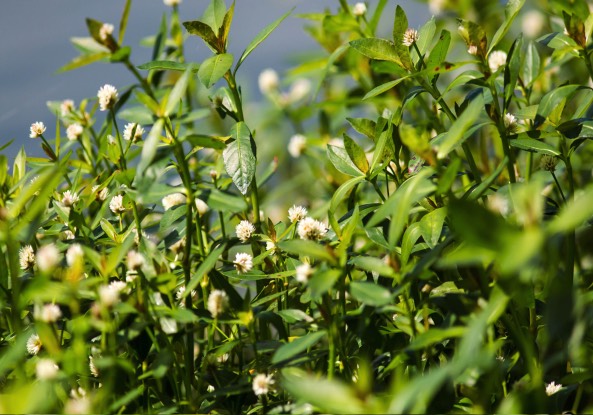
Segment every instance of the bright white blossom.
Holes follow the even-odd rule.
[[[294,134],[290,139],[288,146],[288,151],[290,155],[294,158],[298,158],[305,150],[307,146],[307,141],[305,136],[300,134]]]
[[[273,241],[267,241],[266,244],[266,251],[270,251],[270,249],[272,254],[274,254],[276,252],[277,246],[275,242]]]
[[[99,100],[100,110],[105,111],[113,107],[117,99],[118,95],[117,89],[113,86],[109,84],[104,84],[99,90],[97,95]]]
[[[84,257],[84,253],[80,244],[72,244],[68,249],[66,253],[66,260],[68,265],[72,267],[73,266],[78,263],[82,262],[82,261]]]
[[[22,247],[19,251],[19,261],[21,269],[26,270],[32,269],[36,262],[35,254],[33,249],[31,245],[27,245]]]
[[[311,83],[308,79],[304,78],[300,78],[295,81],[291,86],[290,90],[288,94],[288,99],[290,102],[294,102],[298,101],[302,99],[308,95],[311,89]]]
[[[186,289],[186,287],[184,286],[180,286],[176,292],[176,297],[177,301],[180,301],[179,307],[185,307],[185,302],[181,300],[183,300]],[[195,290],[191,290],[190,295],[193,300],[197,300],[197,291]]]
[[[295,278],[299,283],[306,284],[313,273],[313,269],[308,263],[304,263],[296,267],[296,271]]]
[[[175,6],[180,4],[182,0],[163,0],[164,4],[168,6]]]
[[[536,9],[532,9],[523,15],[521,24],[522,26],[522,31],[525,36],[529,38],[534,38],[538,36],[542,31],[546,23],[546,18],[544,14]]]
[[[327,232],[327,228],[325,224],[310,217],[306,217],[299,222],[297,229],[297,231],[301,239],[316,240],[322,239]]]
[[[359,2],[355,4],[352,11],[355,16],[361,16],[365,14],[367,10],[366,4],[362,2]]]
[[[223,313],[228,306],[228,297],[226,292],[217,289],[212,291],[208,297],[207,308],[213,317],[216,318]]]
[[[266,395],[270,391],[271,387],[275,382],[272,375],[261,374],[257,374],[253,380],[252,387],[254,392],[256,396],[262,395]]]
[[[250,239],[252,235],[256,230],[255,226],[250,222],[247,220],[243,220],[236,226],[235,231],[238,238],[243,242],[245,242]]]
[[[488,57],[488,64],[491,72],[493,73],[497,71],[498,69],[506,64],[507,56],[506,52],[500,50],[496,50],[496,51],[491,52]]]
[[[245,273],[249,271],[253,268],[253,258],[250,254],[246,253],[237,253],[235,258],[234,265],[238,273]]]
[[[197,211],[198,212],[200,216],[202,216],[206,214],[209,208],[207,204],[202,200],[198,198],[195,199],[195,204]]]
[[[304,219],[307,216],[308,212],[306,208],[302,206],[293,205],[288,211],[288,217],[291,223]]]
[[[477,55],[478,51],[478,49],[476,45],[470,45],[467,52],[471,55]]]
[[[59,264],[60,260],[60,253],[57,247],[53,244],[48,244],[40,248],[37,253],[36,258],[37,265],[40,271],[44,272],[48,272],[52,270]]]
[[[517,119],[514,115],[510,113],[506,113],[504,116],[503,120],[505,128],[509,131],[512,132],[516,131],[517,125]]]
[[[120,281],[114,281],[115,283],[111,283],[108,285],[103,285],[99,286],[98,291],[99,299],[102,304],[107,307],[113,306],[120,301],[120,293],[126,288],[126,284]],[[119,282],[122,284],[117,284]]]
[[[82,134],[84,129],[83,128],[81,124],[75,123],[76,124],[72,124],[67,128],[66,132],[67,138],[71,141],[75,141],[79,139],[79,138]]]
[[[134,142],[141,140],[144,132],[144,130],[139,124],[135,123],[129,123],[125,125],[123,134],[123,138],[128,141],[130,141],[130,140]]]
[[[89,398],[84,396],[76,396],[78,397],[73,397],[67,401],[64,407],[64,414],[88,414],[93,412],[91,406],[91,402]]]
[[[184,194],[180,193],[174,193],[164,197],[162,200],[162,203],[165,210],[168,210],[175,206],[180,205],[186,203],[186,197]]]
[[[69,190],[66,190],[62,195],[61,203],[66,207],[71,207],[76,203],[79,201],[79,196],[75,193],[74,193]]]
[[[134,250],[132,250],[128,252],[127,257],[127,267],[129,270],[136,271],[140,269],[144,266],[145,262],[145,259],[143,255],[138,252]]]
[[[70,99],[66,99],[61,102],[60,106],[61,116],[65,116],[71,113],[74,109],[74,101]]]
[[[43,122],[34,122],[30,127],[30,138],[37,138],[39,137],[45,132],[46,128]]]
[[[53,323],[60,319],[62,315],[61,310],[59,306],[55,304],[46,304],[41,307],[35,307],[35,311],[34,316],[36,320],[48,323]]]
[[[27,341],[26,345],[27,351],[30,355],[37,355],[41,349],[42,347],[42,343],[39,336],[36,334],[32,334]]]
[[[51,359],[47,358],[39,359],[36,365],[36,375],[38,379],[43,380],[50,380],[56,378],[58,374],[59,370],[58,365]]]
[[[418,39],[418,32],[417,30],[412,28],[408,28],[404,33],[402,42],[404,46],[412,46]]]
[[[442,13],[445,8],[447,1],[448,0],[428,0],[428,4],[429,10],[433,15],[438,15]]]
[[[114,30],[114,26],[113,25],[108,23],[104,23],[101,27],[99,31],[99,36],[102,41],[105,42],[108,38],[112,34]]]
[[[278,75],[276,71],[272,69],[266,69],[261,72],[258,78],[258,83],[260,91],[263,95],[269,94],[278,89],[279,83],[279,79]]]
[[[115,195],[111,200],[109,206],[110,210],[115,214],[120,214],[125,213],[126,209],[123,205],[123,196],[121,195]]]
[[[92,192],[95,193],[95,199],[102,202],[102,201],[106,200],[107,194],[108,196],[108,191],[107,187],[105,187],[100,190],[99,189],[100,185],[96,185],[92,187]]]
[[[553,381],[550,383],[546,384],[546,386],[545,391],[548,396],[550,396],[558,392],[562,387],[562,385],[561,384],[557,384]]]

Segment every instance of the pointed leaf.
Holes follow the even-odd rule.
[[[348,136],[349,135],[344,134],[344,143],[345,149],[350,159],[361,172],[367,173],[369,169],[369,164],[364,151],[353,139]]]
[[[215,52],[223,52],[218,50],[218,39],[215,33],[210,26],[205,23],[198,21],[190,21],[186,22],[183,22],[183,24],[186,29],[190,34],[200,36]]]
[[[362,54],[371,59],[390,61],[401,65],[401,61],[393,43],[387,40],[378,38],[362,38],[350,42],[350,46]]]
[[[256,160],[252,147],[252,143],[251,134],[246,124],[242,122],[238,122],[233,128],[231,132],[234,141],[227,145],[223,153],[223,157],[225,168],[227,172],[241,193],[245,195],[247,192],[255,174]]]
[[[203,85],[209,88],[217,82],[221,78],[222,78],[231,67],[233,62],[233,55],[224,53],[213,56],[205,60],[200,67],[198,71],[198,76]]]
[[[212,0],[206,8],[202,17],[202,22],[203,22],[212,28],[213,31],[217,32],[223,23],[224,17],[226,13],[226,6],[224,0]]]
[[[192,67],[191,65],[187,67],[184,73],[177,81],[175,85],[168,96],[166,101],[166,105],[164,111],[164,116],[168,116],[175,110],[179,103],[185,95],[189,81],[190,74],[192,73]]]
[[[344,148],[331,145],[327,145],[327,155],[330,161],[337,170],[347,175],[352,176],[359,176],[364,175],[353,162],[350,158],[347,152]]]
[[[519,12],[526,0],[509,0],[505,8],[505,19],[503,23],[494,35],[489,49],[488,54],[496,47],[511,27],[513,21]]]
[[[437,156],[440,160],[448,155],[450,151],[460,144],[466,131],[473,125],[479,116],[480,112],[484,110],[484,99],[482,95],[479,95],[471,101],[467,107],[454,123],[444,137],[439,146]]]
[[[272,359],[272,364],[276,364],[288,360],[305,351],[320,341],[327,333],[323,330],[316,332],[311,332],[303,336],[283,345],[277,349]]]

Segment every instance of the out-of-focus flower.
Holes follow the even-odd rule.
[[[202,200],[198,198],[195,199],[195,204],[197,211],[198,212],[200,216],[202,216],[206,214],[209,208],[207,204]]]
[[[228,306],[228,297],[225,291],[219,290],[213,290],[208,297],[207,308],[214,318],[216,318],[223,313]]]
[[[76,396],[78,397],[73,397],[67,401],[64,407],[64,414],[71,414],[75,415],[80,414],[80,415],[85,414],[89,414],[93,412],[90,399],[85,396]]]
[[[120,281],[121,284],[117,284],[111,283],[107,285],[102,285],[98,287],[98,293],[101,304],[107,307],[111,307],[120,301],[120,293],[126,288],[126,284]]]
[[[39,359],[36,365],[36,375],[39,380],[50,380],[56,378],[59,372],[59,368],[57,364],[51,359],[47,358]]]
[[[127,255],[127,267],[129,270],[136,271],[140,269],[144,266],[145,262],[145,259],[143,255],[138,252],[134,250],[130,250]]]
[[[135,123],[129,123],[125,125],[124,129],[123,138],[128,141],[132,140],[130,141],[136,142],[142,139],[142,136],[144,132],[144,130],[139,124]]]
[[[186,288],[185,286],[180,286],[176,292],[176,300],[180,302],[179,305],[181,308],[185,307],[185,302],[183,301]],[[190,295],[192,299],[192,301],[197,301],[198,299],[196,290],[191,290]]]
[[[126,209],[123,205],[123,196],[121,195],[115,195],[111,200],[109,206],[111,211],[115,214],[120,214],[125,213]]]
[[[30,127],[30,138],[37,138],[39,137],[45,132],[46,128],[43,122],[34,122]]]
[[[94,358],[91,354],[91,356],[89,356],[89,369],[91,374],[95,377],[99,377],[100,373],[94,362]]]
[[[84,256],[84,252],[80,244],[72,244],[68,249],[66,253],[66,260],[68,265],[72,267],[73,266],[78,263],[83,261]]]
[[[37,265],[40,271],[45,272],[49,272],[55,268],[59,264],[60,260],[60,253],[57,247],[53,244],[48,244],[40,248],[37,253],[36,258]]]
[[[162,200],[162,203],[165,210],[168,210],[175,206],[180,205],[186,203],[186,199],[187,200],[185,195],[181,193],[174,193],[164,197]]]
[[[76,203],[79,201],[79,197],[76,193],[72,193],[69,189],[62,194],[61,204],[66,207],[71,207]]]
[[[550,396],[558,392],[562,387],[562,385],[561,384],[557,384],[553,381],[545,385],[546,386],[545,391],[548,396]]]
[[[476,45],[469,45],[467,52],[471,55],[477,55],[478,51],[478,49]]]
[[[101,27],[99,31],[99,37],[104,43],[108,38],[112,34],[114,30],[114,26],[113,25],[108,23],[104,23]]]
[[[288,211],[288,217],[291,223],[304,219],[307,216],[308,212],[306,208],[302,206],[293,205]]]
[[[256,229],[254,225],[250,222],[247,220],[243,220],[236,226],[235,230],[237,237],[243,242],[245,242],[250,239],[252,235],[255,231]]]
[[[294,134],[290,139],[288,146],[288,151],[290,155],[294,158],[298,158],[305,150],[307,146],[307,141],[305,136],[300,134]]]
[[[532,9],[525,13],[522,18],[522,31],[525,36],[529,38],[534,38],[538,36],[542,31],[546,23],[545,15],[536,9]]]
[[[109,84],[104,84],[99,90],[97,95],[99,100],[100,110],[105,111],[113,107],[117,99],[118,95],[117,89],[113,86]]]
[[[101,202],[105,200],[108,194],[108,189],[109,188],[105,187],[100,190],[98,190],[100,186],[101,185],[96,185],[92,187],[92,192],[95,193],[96,191],[95,198],[96,200]]]
[[[308,263],[304,263],[296,267],[296,272],[295,277],[296,281],[297,281],[302,284],[306,284],[313,273],[313,269]]]
[[[494,51],[489,54],[488,58],[488,63],[491,73],[495,73],[498,69],[506,64],[507,57],[507,53],[503,51],[499,50]]]
[[[355,4],[352,11],[355,16],[361,16],[365,14],[367,10],[366,4],[362,2],[359,2]]]
[[[261,374],[257,374],[253,380],[252,387],[254,392],[256,396],[262,395],[266,395],[270,391],[271,387],[275,382],[272,375]]]
[[[81,124],[75,123],[76,124],[72,124],[67,128],[66,132],[67,138],[71,141],[75,141],[79,139],[79,138],[82,134],[84,129],[83,128]]]
[[[408,28],[405,32],[403,36],[403,40],[402,41],[403,45],[408,47],[413,45],[418,39],[418,32],[417,30],[412,28]]]
[[[555,171],[558,160],[557,158],[551,155],[544,154],[541,158],[540,161],[540,168],[546,171],[553,172]]]
[[[36,334],[32,334],[27,341],[26,345],[27,351],[30,355],[37,355],[41,349],[42,347],[42,343],[39,336]]]
[[[238,273],[245,273],[249,271],[253,268],[253,258],[250,254],[246,253],[237,253],[235,258],[234,265]]]
[[[34,316],[36,320],[48,323],[53,323],[60,319],[62,315],[61,310],[59,306],[55,304],[46,304],[41,307],[35,307],[35,311]]]
[[[325,224],[310,217],[306,217],[299,222],[297,229],[297,231],[301,239],[316,240],[322,239],[327,232],[327,228]]]
[[[277,90],[279,86],[279,79],[278,75],[276,71],[272,69],[266,69],[261,72],[258,78],[258,82],[259,88],[262,94],[266,95],[271,93]]]
[[[69,115],[74,109],[74,101],[70,99],[66,99],[61,102],[60,107],[61,114],[63,117]]]
[[[517,128],[517,119],[514,115],[510,113],[506,113],[503,118],[504,125],[506,129],[510,132],[515,132]]]
[[[433,15],[438,15],[442,13],[445,8],[447,1],[448,0],[428,0],[428,4],[429,10]]]
[[[170,6],[172,7],[180,4],[182,0],[163,0],[163,3],[168,6]]]
[[[294,102],[298,101],[302,99],[308,95],[311,89],[311,83],[308,79],[304,78],[300,78],[295,81],[291,86],[290,90],[288,94],[288,98],[289,102]]]
[[[169,249],[176,255],[180,254],[185,248],[186,244],[186,238],[184,237],[178,241],[170,246]]]
[[[22,247],[19,251],[19,263],[22,270],[28,270],[32,269],[36,262],[36,259],[34,251],[31,245],[27,245]]]

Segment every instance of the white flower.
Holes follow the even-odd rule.
[[[36,320],[48,323],[53,323],[57,321],[62,315],[61,309],[58,305],[54,304],[46,304],[42,307],[35,307],[35,311],[34,316]]]
[[[59,367],[52,359],[46,358],[42,358],[37,362],[36,367],[36,375],[38,379],[43,380],[49,380],[54,379],[57,375],[59,371]]]
[[[534,38],[538,36],[542,31],[546,23],[546,19],[543,13],[537,10],[533,9],[524,14],[522,18],[522,31],[525,36],[529,38]]]
[[[506,113],[503,118],[504,125],[507,130],[511,132],[512,132],[516,131],[517,125],[517,119],[514,115],[510,113]]]
[[[37,334],[33,334],[28,339],[26,344],[27,352],[32,355],[37,355],[41,349],[42,347],[42,343],[39,336]]]
[[[180,253],[185,249],[186,243],[186,238],[184,237],[178,241],[170,246],[169,249],[176,255]]]
[[[79,201],[79,197],[76,193],[72,193],[69,189],[62,194],[62,198],[61,203],[66,207],[71,207],[76,203]]]
[[[325,224],[310,217],[306,217],[299,222],[297,229],[297,231],[301,239],[316,240],[323,238],[327,231],[326,225]]]
[[[184,194],[180,193],[174,193],[164,197],[162,200],[162,203],[165,210],[168,210],[175,206],[180,205],[186,203],[186,197]]]
[[[243,220],[236,226],[235,231],[238,238],[243,242],[245,242],[250,239],[252,235],[256,230],[255,226],[250,222],[247,220]]]
[[[213,290],[208,297],[207,308],[214,318],[216,318],[223,313],[228,306],[228,297],[225,291],[219,290]]]
[[[295,222],[303,219],[307,216],[308,212],[306,208],[302,206],[293,205],[288,211],[288,217],[291,222]]]
[[[197,211],[198,212],[200,216],[202,216],[206,214],[209,208],[207,204],[202,200],[198,198],[195,199],[195,204]]]
[[[66,132],[67,138],[71,141],[76,141],[81,136],[83,132],[83,128],[81,124],[75,123],[76,124],[72,124],[67,128]]]
[[[237,253],[235,259],[234,264],[236,269],[238,273],[245,273],[249,271],[253,268],[253,258],[250,254],[246,253]]]
[[[91,373],[94,377],[99,377],[99,371],[94,362],[94,358],[93,356],[89,356],[89,369]]]
[[[99,36],[102,41],[105,42],[108,38],[112,34],[114,30],[114,26],[113,25],[108,23],[104,23],[101,27],[99,31]]]
[[[74,101],[70,99],[66,99],[61,102],[60,107],[61,115],[64,116],[68,115],[68,114],[74,110]]]
[[[104,84],[99,90],[97,95],[99,100],[100,110],[105,111],[113,107],[117,99],[118,95],[117,89],[113,86],[109,84]]]
[[[277,246],[275,242],[273,241],[267,241],[266,244],[266,251],[270,251],[270,249],[272,254],[274,254],[276,252]]]
[[[127,257],[127,268],[130,270],[136,271],[140,269],[144,266],[145,262],[145,259],[143,255],[136,251],[132,250],[128,252]]]
[[[352,11],[355,16],[361,16],[365,14],[367,10],[366,4],[362,2],[359,2],[355,4]]]
[[[506,64],[507,56],[506,52],[500,50],[496,50],[496,51],[491,52],[489,56],[488,57],[488,64],[491,72],[493,73],[497,71],[498,69]]]
[[[471,55],[477,55],[478,51],[478,49],[476,45],[470,45],[467,52]]]
[[[20,266],[22,270],[27,270],[32,269],[36,262],[35,254],[33,249],[31,245],[26,245],[19,250],[19,260]]]
[[[92,187],[92,192],[95,193],[96,191],[95,198],[96,200],[101,201],[101,202],[105,200],[108,194],[108,190],[107,187],[102,188],[104,189],[99,190],[100,185],[96,185]]]
[[[116,140],[114,136],[112,135],[108,135],[107,137],[107,141],[109,145],[114,145],[116,144]]]
[[[296,267],[296,273],[295,278],[299,283],[306,284],[313,273],[313,269],[308,263],[304,263]]]
[[[306,96],[310,92],[311,88],[311,83],[308,79],[304,78],[300,78],[295,81],[291,86],[288,96],[288,100],[291,102],[295,102],[300,100]]]
[[[60,261],[60,253],[57,247],[53,244],[49,244],[40,248],[37,253],[36,259],[39,270],[43,272],[48,272],[52,270],[57,266]]]
[[[261,374],[257,374],[253,380],[252,386],[254,393],[258,396],[267,394],[271,388],[271,387],[275,382],[271,375]]]
[[[558,392],[562,387],[562,385],[561,384],[557,384],[553,381],[550,383],[546,384],[546,386],[545,391],[548,396],[550,396]]]
[[[120,294],[126,286],[126,284],[120,281],[115,281],[108,285],[102,284],[98,289],[99,300],[104,306],[109,307],[114,305],[120,301]]]
[[[303,153],[307,146],[306,139],[305,135],[297,134],[291,137],[288,146],[288,152],[293,158],[297,158]]]
[[[164,4],[168,6],[175,6],[180,4],[182,0],[163,0]]]
[[[404,33],[402,42],[404,46],[412,46],[418,39],[418,32],[417,30],[412,28],[408,28]]]
[[[84,396],[80,396],[78,397],[74,397],[66,402],[64,409],[64,414],[88,414],[93,412],[91,406],[90,399]]]
[[[139,124],[135,123],[129,123],[125,125],[124,129],[123,138],[128,141],[132,140],[134,142],[138,141],[142,139],[142,135],[144,132],[144,130]]]
[[[429,10],[433,15],[438,15],[442,13],[445,7],[447,0],[428,0],[428,4]]]
[[[84,257],[84,253],[80,244],[72,244],[68,249],[66,253],[66,258],[67,264],[71,267],[78,263],[81,263]]]
[[[266,95],[278,89],[279,83],[279,79],[278,75],[276,71],[272,69],[266,69],[261,72],[258,78],[258,82],[259,88],[262,94]]]
[[[39,137],[45,132],[46,128],[43,122],[34,122],[30,127],[30,138],[37,138]]]
[[[115,195],[111,200],[109,206],[110,210],[115,214],[120,214],[125,213],[126,209],[123,205],[123,196],[121,195]]]
[[[185,305],[184,301],[182,301],[186,290],[186,286],[180,286],[177,291],[176,293],[176,297],[177,301],[180,301],[179,307],[184,307]],[[190,294],[192,298],[192,300],[197,300],[197,291],[192,289]]]

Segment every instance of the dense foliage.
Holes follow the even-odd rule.
[[[249,43],[239,57],[228,52],[232,24],[245,24],[223,0],[211,0],[198,20],[179,15],[178,1],[171,0],[156,33],[142,43],[152,48],[152,61],[137,66],[124,39],[131,2],[127,1],[118,27],[88,18],[89,37],[72,39],[81,55],[62,69],[66,71],[97,62],[125,65],[138,80],[134,85],[110,85],[109,72],[88,90],[93,97],[76,104],[69,100],[48,104],[56,126],[53,132],[40,121],[31,124],[30,140],[38,140],[48,157],[32,159],[22,149],[14,161],[0,156],[0,412],[137,413],[260,413],[593,412],[593,263],[591,218],[593,214],[593,104],[591,48],[593,17],[585,0],[546,2],[546,10],[522,0],[510,0],[504,9],[496,2],[430,2],[434,16],[417,29],[410,28],[404,10],[383,0],[349,5],[343,0],[327,13],[280,16]],[[306,30],[322,47],[282,77],[268,69],[258,77],[263,101],[249,97],[257,87],[240,85],[242,64],[285,18],[306,19]],[[197,35],[212,54],[202,62],[187,62],[185,41]]]

